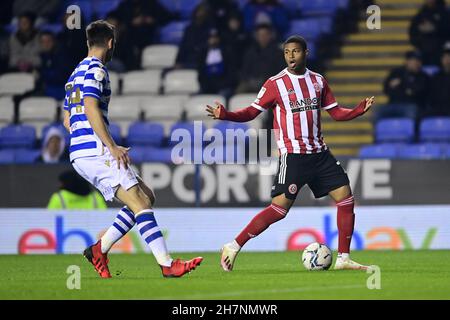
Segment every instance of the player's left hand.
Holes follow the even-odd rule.
[[[374,96],[373,96],[369,98],[367,98],[365,99],[365,103],[364,112],[367,112],[370,108],[372,105],[374,101]]]

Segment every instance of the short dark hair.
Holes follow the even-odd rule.
[[[283,48],[286,44],[291,43],[296,43],[300,44],[300,45],[303,49],[303,51],[307,50],[307,45],[306,40],[302,37],[298,35],[295,35],[288,37],[283,44]]]
[[[90,47],[94,46],[105,47],[108,41],[115,38],[115,27],[111,24],[104,20],[98,20],[89,24],[86,29],[86,36],[88,43]]]

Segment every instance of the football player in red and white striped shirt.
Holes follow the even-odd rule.
[[[273,126],[275,130],[280,157],[278,171],[272,189],[272,203],[257,215],[252,220],[232,242],[225,244],[222,250],[221,264],[225,271],[231,271],[237,254],[248,240],[258,235],[274,223],[284,218],[295,200],[300,189],[307,183],[317,199],[328,194],[337,204],[337,222],[339,235],[338,246],[338,257],[335,264],[335,269],[359,269],[366,270],[368,267],[352,261],[349,256],[351,239],[354,227],[354,200],[347,175],[339,163],[330,152],[324,141],[321,130],[321,111],[327,111],[333,119],[340,121],[350,120],[362,115],[371,107],[375,97],[365,99],[352,109],[339,106],[324,77],[306,68],[306,58],[308,54],[306,41],[301,36],[291,36],[284,42],[284,57],[288,67],[266,81],[252,104],[245,108],[232,113],[217,102],[215,107],[207,106],[206,110],[209,116],[216,119],[244,122],[252,120],[262,112],[271,109],[274,115]]]

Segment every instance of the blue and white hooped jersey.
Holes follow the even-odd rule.
[[[111,93],[109,75],[106,68],[98,58],[94,57],[88,57],[80,62],[70,77],[65,87],[66,93],[64,104],[64,109],[70,112],[70,123],[71,135],[69,152],[71,162],[76,158],[101,155],[103,151],[103,144],[92,128],[86,116],[83,97],[92,97],[99,100],[99,107],[102,113],[106,125],[109,125],[108,118],[108,105]]]

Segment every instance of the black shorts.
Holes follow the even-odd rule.
[[[329,150],[313,154],[284,154],[280,157],[278,171],[273,184],[271,194],[272,198],[284,193],[287,199],[294,200],[302,187],[307,183],[314,194],[315,198],[319,198],[325,196],[331,191],[336,189],[342,186],[349,185],[349,180],[345,171]]]

